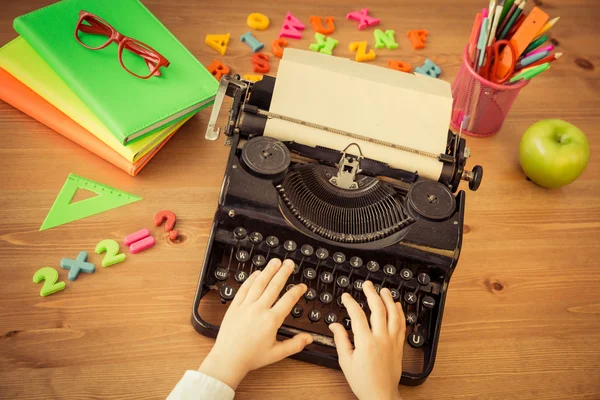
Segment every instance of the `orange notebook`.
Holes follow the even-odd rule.
[[[183,120],[173,127],[172,133],[153,149],[144,156],[134,163],[130,162],[100,140],[26,86],[0,67],[0,99],[32,117],[62,135],[131,175],[136,176],[139,172],[167,142],[173,135],[189,118]]]

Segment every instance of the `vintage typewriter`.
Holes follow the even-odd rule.
[[[333,368],[339,368],[334,344],[327,325],[338,321],[351,330],[351,322],[340,301],[343,292],[349,292],[368,313],[362,285],[365,280],[372,280],[377,290],[386,286],[403,306],[406,316],[407,334],[401,384],[416,385],[423,383],[433,368],[448,285],[459,256],[462,238],[465,195],[458,187],[461,180],[467,180],[471,190],[478,189],[483,171],[479,165],[467,172],[465,164],[469,154],[464,138],[447,130],[448,120],[434,123],[445,127],[442,137],[441,152],[435,153],[384,140],[352,129],[343,130],[326,123],[335,119],[325,115],[317,122],[309,116],[324,105],[304,103],[306,119],[280,113],[281,108],[298,106],[302,100],[288,97],[290,90],[300,92],[324,76],[340,91],[344,90],[339,71],[344,70],[356,84],[357,75],[365,82],[375,67],[287,48],[276,80],[268,76],[253,84],[236,76],[224,76],[221,80],[206,135],[211,141],[218,138],[220,130],[215,128],[219,111],[225,98],[232,97],[228,122],[224,131],[226,144],[231,148],[193,307],[192,323],[197,331],[207,336],[216,337],[223,314],[239,287],[254,269],[262,269],[271,258],[292,259],[297,264],[289,284],[305,283],[309,288],[279,331],[281,337],[290,337],[301,331],[313,333],[314,342],[294,358]],[[404,79],[390,85],[410,86],[407,93],[422,85],[432,104],[441,99],[432,83],[435,79],[408,75],[396,78],[397,71],[383,70],[371,86],[387,90],[391,80]],[[407,160],[420,166],[424,173],[397,166]],[[449,88],[448,96],[438,103],[448,112]],[[365,114],[352,125],[365,124]],[[318,64],[321,69],[317,75],[310,64]],[[377,157],[386,153],[391,155],[385,162]],[[335,148],[323,146],[326,139]],[[401,115],[390,115],[396,121]],[[341,113],[352,112],[342,107]]]

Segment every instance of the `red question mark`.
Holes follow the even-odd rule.
[[[176,222],[176,215],[172,211],[166,210],[162,210],[157,213],[154,218],[154,223],[157,227],[162,225],[163,221],[167,220],[164,227],[166,232],[169,232],[169,236],[171,240],[175,240],[178,236],[178,232],[175,230],[173,230]]]

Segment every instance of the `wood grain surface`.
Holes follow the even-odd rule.
[[[228,151],[222,143],[203,140],[209,109],[189,121],[136,179],[129,176],[4,103],[0,102],[0,349],[0,399],[164,399],[186,369],[196,369],[214,342],[196,333],[189,322],[193,299]],[[562,16],[551,32],[566,57],[554,63],[552,69],[534,80],[519,96],[500,134],[488,139],[466,139],[473,153],[468,165],[482,164],[486,171],[480,191],[467,193],[465,236],[460,260],[450,284],[436,366],[424,386],[400,388],[405,399],[600,399],[600,111],[600,57],[599,36],[600,4],[595,0],[534,0],[553,17]],[[375,64],[385,66],[391,57],[418,66],[428,57],[444,69],[440,78],[451,82],[458,69],[461,51],[467,41],[475,12],[488,4],[482,0],[438,1],[278,1],[274,2],[171,0],[147,0],[143,2],[206,66],[216,57],[240,74],[252,73],[249,48],[238,40],[248,30],[246,19],[250,12],[262,12],[271,18],[271,28],[255,33],[268,54],[288,10],[308,25],[301,40],[290,40],[291,46],[307,49],[314,33],[308,22],[310,15],[335,16],[338,56],[349,57],[348,43],[366,39],[373,46],[373,30],[358,31],[355,22],[345,20],[346,13],[365,7],[382,20],[380,28],[396,30],[399,50],[378,50]],[[545,190],[526,180],[518,164],[518,145],[525,128],[542,118],[563,118],[579,126],[589,136],[592,158],[586,171],[577,182],[558,190]],[[238,399],[339,399],[354,398],[341,372],[300,362],[287,360],[249,374],[237,391]],[[144,201],[42,232],[37,231],[70,171],[143,197]],[[93,247],[102,239],[111,238],[121,241],[124,236],[147,226],[158,239],[155,247],[108,268],[101,268]],[[0,42],[4,44],[16,36],[11,23],[15,17],[49,4],[47,0],[0,1]],[[56,267],[67,289],[44,299],[39,296],[40,286],[32,283],[33,272],[44,266]],[[84,249],[98,267],[94,275],[82,274],[75,282],[66,281],[67,271],[58,267],[61,257],[75,258]],[[151,225],[154,214],[160,209],[172,209],[178,216],[179,243],[170,243],[164,231]],[[204,44],[204,35],[230,32],[232,38],[224,58]],[[425,50],[413,51],[405,33],[412,29],[428,29],[429,35]],[[314,96],[328,96],[327,86]]]

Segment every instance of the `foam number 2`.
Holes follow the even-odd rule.
[[[44,284],[40,292],[40,296],[44,297],[62,290],[65,289],[66,283],[61,281],[57,283],[58,279],[58,273],[56,269],[49,267],[45,267],[40,269],[34,274],[33,279],[33,283],[40,283],[43,279]]]
[[[107,252],[101,263],[102,267],[106,267],[125,261],[126,256],[123,252],[119,254],[119,244],[114,240],[109,239],[105,239],[98,243],[95,249],[96,254],[100,254],[103,252]]]

